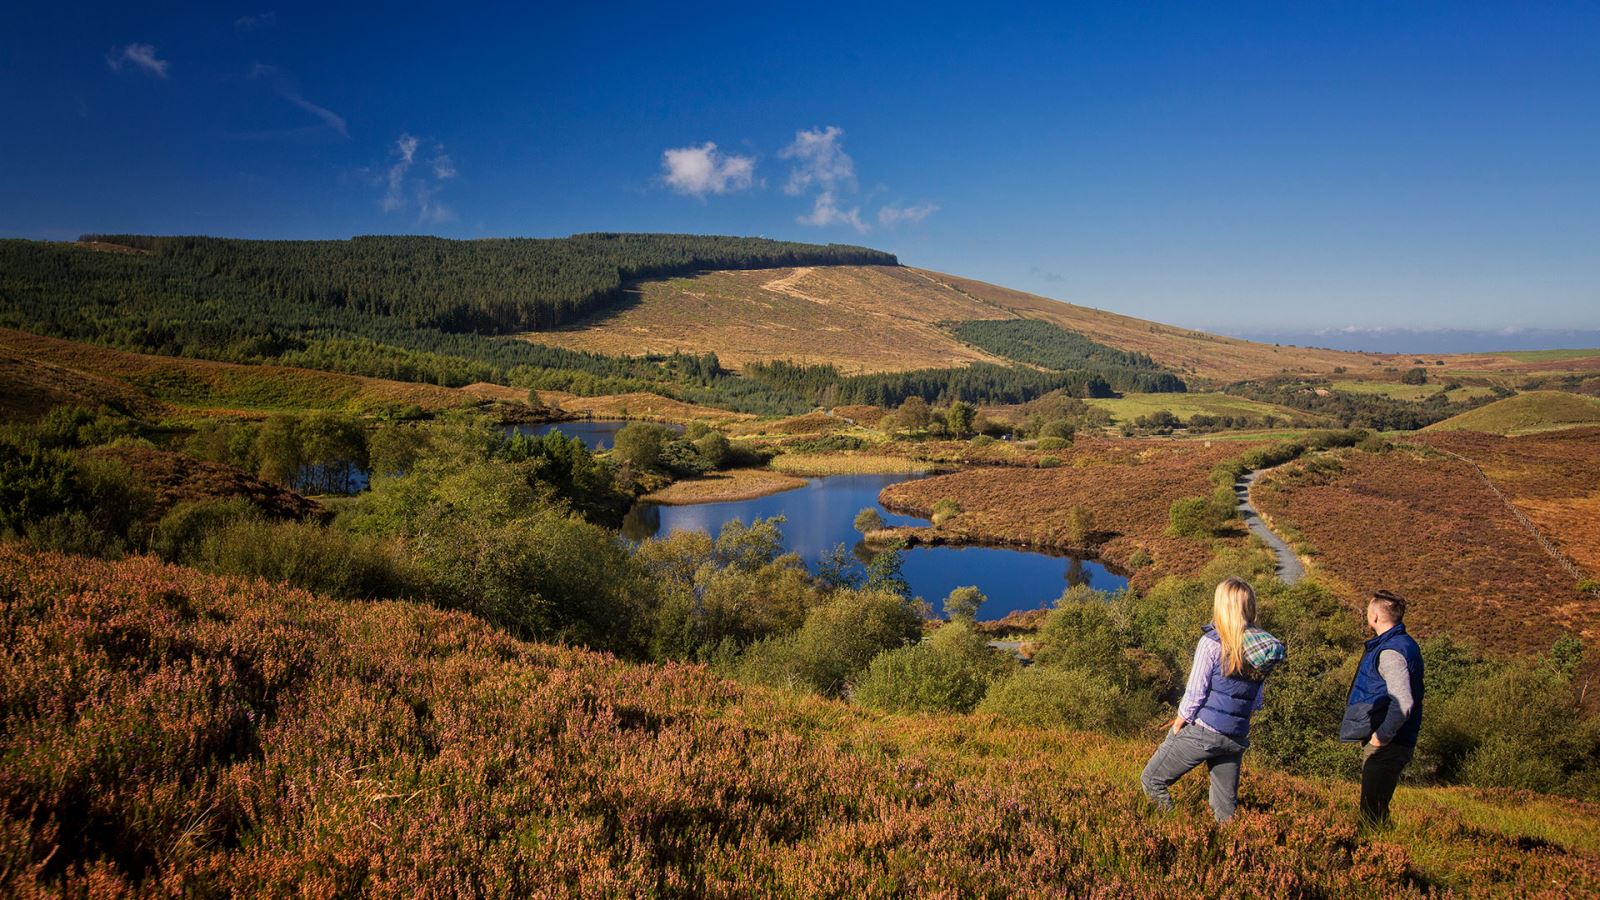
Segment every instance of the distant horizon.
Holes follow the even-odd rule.
[[[1473,329],[1314,323],[1279,329],[1253,329],[1180,321],[1160,321],[1164,324],[1245,340],[1290,346],[1386,354],[1427,353],[1456,354],[1534,351],[1569,351],[1595,349],[1600,356],[1600,329],[1576,328],[1527,328]],[[258,237],[224,234],[160,234],[143,231],[110,232],[98,230],[80,232],[78,237],[55,242],[76,243],[82,236],[121,234],[154,237],[205,237],[229,240],[285,241],[318,240],[336,241],[384,237],[422,237],[449,240],[558,240],[584,234],[697,234],[701,236],[750,237],[773,240],[789,240],[761,235],[724,235],[680,231],[636,232],[614,229],[555,235],[488,235],[463,238],[431,234],[384,233],[354,234],[343,237],[307,238]],[[1029,291],[1052,301],[1101,309],[1111,313],[1129,314],[1111,307]],[[930,266],[912,265],[901,259],[899,264],[966,277],[977,277]],[[851,241],[812,240],[804,243],[853,245]],[[44,240],[4,234],[0,239]],[[854,245],[876,250],[869,242]],[[1015,286],[990,281],[1008,289]]]

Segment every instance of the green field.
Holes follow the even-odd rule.
[[[1130,422],[1137,417],[1165,410],[1185,420],[1196,414],[1218,415],[1275,416],[1286,420],[1297,417],[1306,417],[1304,413],[1285,407],[1221,393],[1129,393],[1119,398],[1092,398],[1085,401],[1090,404],[1108,410],[1119,424]]]
[[[1398,382],[1376,381],[1340,381],[1334,383],[1332,389],[1344,393],[1368,395],[1382,395],[1401,401],[1419,401],[1438,393],[1442,385],[1436,382],[1419,385],[1411,385]],[[1448,392],[1447,397],[1452,401],[1460,401],[1489,395],[1493,392],[1488,387],[1476,386],[1464,386]]]
[[[1434,424],[1425,431],[1465,430],[1505,435],[1518,435],[1578,426],[1600,424],[1600,399],[1556,391],[1535,391],[1522,394],[1489,404]]]
[[[1600,357],[1600,349],[1559,349],[1528,351],[1509,351],[1492,354],[1526,362],[1531,362]]]

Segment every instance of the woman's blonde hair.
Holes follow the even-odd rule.
[[[1255,622],[1257,613],[1255,592],[1247,582],[1236,577],[1231,577],[1218,584],[1214,594],[1213,623],[1222,647],[1222,670],[1224,674],[1231,676],[1246,672],[1249,668],[1244,654],[1244,636],[1246,628]]]

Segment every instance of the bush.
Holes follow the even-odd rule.
[[[1062,462],[1058,457],[1052,456],[1046,456],[1039,459],[1037,465],[1038,468],[1055,468],[1060,466]]]
[[[937,501],[933,504],[931,512],[931,521],[935,526],[942,525],[961,512],[961,506],[956,500],[945,498]]]
[[[975,620],[979,610],[988,598],[975,586],[964,586],[953,589],[943,602],[943,610],[947,618],[953,621],[960,620],[970,622]]]
[[[1058,449],[1068,446],[1074,438],[1076,431],[1076,427],[1070,420],[1062,419],[1055,419],[1045,422],[1039,426],[1036,435],[1039,440],[1039,449],[1045,450]],[[1044,446],[1045,441],[1061,442],[1052,446]]]
[[[1420,367],[1415,367],[1406,371],[1400,378],[1401,383],[1408,385],[1419,385],[1426,384],[1428,380],[1428,376],[1426,370]]]
[[[1133,569],[1140,569],[1148,567],[1153,563],[1153,559],[1147,549],[1141,547],[1133,552],[1129,557],[1126,564]]]
[[[644,422],[631,422],[618,431],[614,438],[613,455],[618,462],[627,463],[639,470],[653,470],[661,466],[663,446],[672,438],[672,432],[662,425]]]
[[[1071,445],[1069,440],[1059,437],[1042,437],[1035,442],[1035,449],[1039,451],[1059,451]]]
[[[972,446],[979,447],[983,447],[991,445],[998,441],[995,437],[986,433],[975,435],[969,442]]]
[[[853,525],[855,530],[863,534],[879,530],[885,527],[885,521],[875,508],[867,507],[859,511],[854,520]]]
[[[804,625],[795,633],[753,643],[736,668],[741,677],[773,686],[816,691],[831,696],[840,696],[877,654],[904,646],[920,637],[922,618],[903,597],[887,591],[843,589],[807,615]]]
[[[1094,518],[1092,512],[1084,506],[1075,504],[1068,511],[1065,524],[1067,540],[1072,547],[1079,548],[1085,548],[1089,546],[1096,535]]]
[[[961,623],[952,623],[944,626],[923,642],[882,653],[873,659],[854,692],[854,699],[863,705],[890,712],[970,712],[984,696],[992,680],[1008,666],[1006,659],[987,646],[983,638]]]
[[[692,441],[696,450],[709,466],[714,469],[722,467],[728,459],[731,447],[728,437],[719,432],[712,431]]]
[[[1104,677],[1086,670],[1035,665],[994,683],[977,708],[977,712],[992,714],[1026,725],[1045,728],[1064,728],[1128,733],[1149,721],[1155,715],[1155,707],[1149,701],[1130,696]]]
[[[1201,497],[1189,497],[1175,500],[1169,508],[1169,521],[1168,534],[1177,537],[1208,538],[1216,536],[1225,526],[1226,520],[1221,516],[1217,507],[1210,499]]]
[[[420,591],[393,547],[377,539],[357,536],[314,524],[289,522],[273,523],[243,517],[219,531],[211,532],[190,555],[195,567],[220,574],[262,578],[270,582],[286,584],[341,599],[376,599],[415,596]]]
[[[190,562],[211,533],[219,532],[238,522],[261,519],[259,510],[245,498],[234,497],[223,499],[212,498],[178,504],[168,511],[157,523],[150,544],[151,551],[171,562]]]

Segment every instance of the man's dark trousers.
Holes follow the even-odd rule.
[[[1388,823],[1390,803],[1404,768],[1413,757],[1414,747],[1392,743],[1377,748],[1369,743],[1363,750],[1360,807],[1362,821],[1369,825],[1380,826]]]

